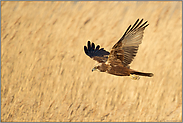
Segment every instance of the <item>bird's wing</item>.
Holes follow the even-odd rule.
[[[95,49],[95,44],[94,43],[90,43],[90,41],[88,41],[88,46],[84,46],[84,50],[86,54],[87,55],[94,60],[99,61],[97,62],[102,63],[106,62],[110,53],[107,51],[103,49],[105,48],[100,48],[100,47],[98,44],[96,48]]]
[[[107,63],[118,63],[116,64],[122,63],[123,66],[128,66],[128,64],[130,64],[136,55],[138,48],[142,41],[144,30],[149,24],[148,25],[146,20],[146,22],[142,24],[143,19],[142,18],[140,22],[138,18],[137,20],[133,26],[131,28],[131,24],[128,28],[120,40],[113,46],[108,59]]]

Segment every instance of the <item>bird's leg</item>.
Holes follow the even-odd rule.
[[[130,74],[130,77],[135,80],[139,80],[141,78],[137,75],[134,75]]]

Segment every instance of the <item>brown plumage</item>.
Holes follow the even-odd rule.
[[[151,73],[146,73],[140,72],[130,69],[130,67],[128,66],[133,60],[136,55],[138,48],[142,41],[143,35],[145,28],[150,24],[147,24],[147,21],[142,24],[143,19],[142,18],[140,22],[138,18],[137,20],[133,26],[130,25],[124,34],[121,38],[112,48],[110,52],[110,53],[99,46],[98,44],[96,48],[95,49],[95,44],[88,41],[88,45],[86,46],[84,46],[84,50],[87,55],[94,60],[95,60],[100,63],[91,70],[98,70],[101,72],[106,72],[110,74],[121,76],[125,76],[136,75],[152,77],[154,75]]]

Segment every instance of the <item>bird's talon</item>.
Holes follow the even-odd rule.
[[[137,75],[134,75],[130,74],[130,77],[134,80],[139,80],[141,78]]]

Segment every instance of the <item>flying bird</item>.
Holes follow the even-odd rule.
[[[138,76],[143,76],[152,77],[153,75],[153,73],[147,73],[141,72],[131,69],[129,65],[133,60],[136,55],[139,46],[142,42],[142,40],[145,28],[149,25],[147,22],[147,21],[143,23],[143,19],[140,20],[140,22],[138,18],[137,20],[132,27],[131,24],[127,29],[123,36],[120,39],[112,48],[110,52],[110,53],[103,48],[100,48],[100,46],[98,44],[95,48],[95,44],[88,41],[88,42],[87,46],[84,46],[84,50],[86,54],[87,55],[94,60],[95,60],[99,63],[92,69],[92,73],[95,70],[99,70],[100,72],[104,72],[115,75],[120,76],[131,76],[132,79],[137,80],[141,78]]]

